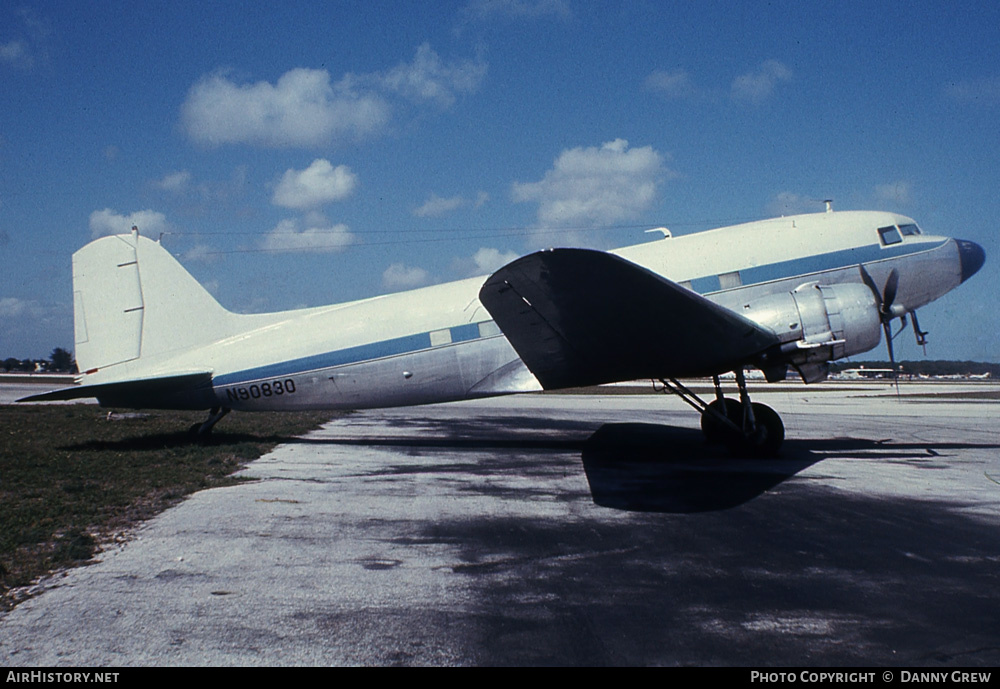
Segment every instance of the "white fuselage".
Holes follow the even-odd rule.
[[[190,401],[192,407],[219,406],[245,410],[378,407],[430,403],[541,389],[477,298],[485,276],[343,304],[271,314],[240,316],[226,313],[231,322],[213,341],[195,345],[180,337],[176,347],[162,346],[154,353],[103,368],[84,379],[87,384],[155,376],[180,371],[212,371],[212,390]],[[879,286],[894,268],[899,276],[896,302],[910,312],[954,288],[964,279],[957,241],[919,233],[912,219],[895,214],[876,212],[831,212],[767,220],[649,242],[611,252],[691,289],[728,308],[738,310],[745,301],[792,290],[808,281],[829,284],[862,282],[861,264]]]

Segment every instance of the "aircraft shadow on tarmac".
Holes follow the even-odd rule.
[[[684,513],[725,510],[747,502],[822,459],[789,441],[778,459],[755,459],[734,457],[723,447],[708,446],[700,430],[644,423],[614,423],[601,426],[583,446],[582,461],[595,503],[605,507],[630,511]]]
[[[605,423],[591,433],[592,425],[586,421],[529,417],[474,417],[442,420],[418,417],[400,417],[389,422],[400,434],[389,436],[372,434],[344,438],[321,436],[257,438],[240,433],[216,433],[211,443],[225,445],[255,440],[295,444],[396,447],[461,453],[467,450],[531,451],[521,462],[543,462],[547,453],[579,453],[594,503],[607,508],[637,512],[692,513],[731,509],[750,501],[807,468],[827,458],[914,461],[928,468],[935,468],[934,457],[952,450],[985,447],[976,443],[902,443],[887,439],[850,438],[786,439],[778,459],[733,457],[725,447],[708,445],[699,429],[647,423]],[[115,442],[89,443],[68,448],[78,450],[121,449],[155,450],[191,443],[190,437],[180,432],[173,434],[153,434]],[[488,473],[501,467],[516,471],[516,465],[499,458],[491,467],[477,464],[478,470]]]
[[[611,508],[632,511],[674,513],[688,513],[725,510],[746,503],[816,463],[829,458],[918,462],[920,466],[931,469],[941,466],[933,459],[952,450],[985,447],[976,443],[900,443],[889,438],[878,440],[844,437],[838,438],[786,440],[777,459],[744,458],[730,455],[724,447],[707,445],[700,430],[645,423],[612,423],[601,426],[582,447],[582,460],[595,504]]]
[[[524,416],[492,418],[480,417],[441,420],[417,417],[398,417],[388,422],[399,434],[389,437],[379,435],[345,438],[312,436],[294,441],[309,444],[371,447],[376,446],[454,452],[478,450],[579,453],[595,505],[616,509],[643,512],[688,513],[729,509],[747,502],[839,449],[829,446],[826,453],[814,454],[808,450],[806,441],[786,441],[780,459],[751,459],[734,457],[723,447],[707,445],[701,430],[649,423],[608,423],[591,432],[594,427],[586,421],[536,418]],[[528,462],[544,462],[543,456],[535,454]],[[495,467],[512,468],[508,462],[501,460]],[[481,461],[476,470],[485,470]]]

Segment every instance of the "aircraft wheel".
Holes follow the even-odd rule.
[[[771,408],[761,403],[752,403],[752,407],[756,424],[755,430],[748,435],[735,438],[730,447],[737,454],[760,458],[777,456],[784,439],[784,427],[779,415]]]
[[[210,444],[213,440],[211,428],[202,432],[203,422],[198,422],[191,425],[188,430],[187,435],[191,441],[201,444]]]
[[[721,444],[726,442],[736,433],[707,411],[701,414],[701,428],[708,444]],[[738,426],[742,426],[742,406],[738,400],[724,397],[725,411],[725,416]],[[719,399],[709,403],[708,408],[722,413]]]

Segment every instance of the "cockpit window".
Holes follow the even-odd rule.
[[[898,227],[901,233],[906,236],[919,235],[921,232],[919,228],[916,224],[905,224]]]
[[[886,246],[902,242],[902,237],[896,226],[886,226],[878,229],[881,243]]]

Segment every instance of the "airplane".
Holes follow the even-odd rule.
[[[76,386],[27,397],[21,402],[95,398],[105,407],[209,410],[209,419],[191,429],[204,437],[229,411],[355,409],[425,404],[644,379],[659,381],[699,412],[705,438],[751,456],[776,456],[784,438],[784,425],[775,410],[750,400],[743,368],[758,367],[769,382],[784,380],[791,366],[807,384],[825,379],[831,361],[873,349],[884,335],[893,361],[891,322],[910,316],[919,345],[925,342],[915,311],[969,279],[985,263],[985,251],[975,242],[925,234],[910,217],[880,211],[833,211],[828,203],[827,211],[762,220],[681,236],[665,231],[662,239],[610,251],[573,248],[551,248],[516,259],[492,274],[353,302],[274,313],[236,314],[222,307],[159,242],[133,233],[98,238],[73,254],[75,354],[81,373]],[[679,381],[712,376],[716,398],[708,403]],[[733,371],[739,398],[725,396],[719,375]]]

